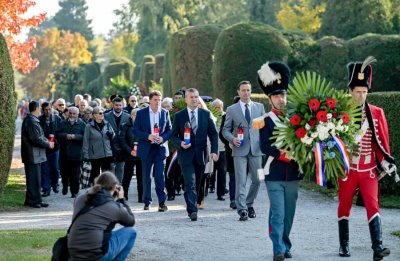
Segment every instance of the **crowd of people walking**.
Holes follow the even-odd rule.
[[[139,102],[138,97],[131,95],[126,106],[124,97],[117,95],[111,96],[109,109],[99,98],[91,99],[90,95],[76,95],[73,104],[68,104],[61,98],[53,102],[43,101],[31,101],[28,106],[29,112],[24,119],[22,127],[22,157],[25,167],[27,186],[25,205],[36,208],[49,206],[41,199],[59,191],[59,177],[61,176],[61,194],[77,198],[74,209],[74,216],[83,208],[85,199],[87,203],[99,198],[95,212],[116,207],[106,202],[113,200],[108,194],[116,193],[115,199],[123,208],[114,219],[126,226],[133,226],[134,218],[127,204],[132,177],[136,176],[138,197],[136,202],[143,203],[143,210],[149,210],[153,202],[152,193],[152,178],[154,182],[159,212],[168,211],[167,203],[183,192],[187,214],[191,221],[198,220],[198,209],[204,208],[204,197],[215,192],[218,200],[224,201],[229,193],[229,207],[236,211],[241,222],[258,216],[254,207],[261,181],[265,180],[270,202],[269,219],[269,235],[273,244],[273,259],[277,261],[292,257],[290,234],[295,214],[299,183],[303,176],[298,165],[287,152],[274,147],[273,131],[284,115],[287,104],[286,96],[291,76],[289,67],[281,62],[266,62],[258,72],[259,84],[267,96],[272,110],[266,113],[263,104],[251,100],[252,84],[248,81],[240,81],[236,87],[238,96],[233,99],[233,103],[224,112],[224,103],[219,99],[205,98],[220,115],[216,118],[204,102],[198,90],[191,88],[183,88],[174,94],[174,98],[163,97],[161,92],[153,91]],[[371,87],[372,71],[369,64],[362,69],[360,61],[349,65],[349,92],[363,109],[363,120],[375,125],[368,125],[357,157],[359,161],[351,163],[352,174],[349,180],[339,180],[339,226],[340,256],[346,257],[350,256],[348,231],[351,203],[358,183],[367,208],[374,260],[381,260],[391,252],[382,246],[381,225],[377,200],[377,175],[374,168],[385,160],[390,163],[382,167],[390,173],[395,167],[389,153],[387,124],[382,110],[365,102],[368,92]],[[71,254],[78,260],[86,256],[78,244],[80,235],[76,224],[71,230],[73,238],[78,238],[75,243],[71,238]],[[97,257],[110,255],[111,249],[96,241],[98,249],[91,254]],[[105,223],[94,228],[106,231],[106,240],[112,241],[109,224]],[[130,233],[129,245],[123,255],[132,248],[136,235],[133,229]],[[186,106],[174,112],[174,104],[183,99]],[[94,187],[84,196],[79,194],[80,187]],[[262,121],[261,127],[257,129],[252,126],[253,121]],[[90,174],[86,179],[81,177],[85,171]],[[87,217],[82,222],[90,223],[87,213]],[[356,78],[360,73],[364,73],[363,78]],[[100,179],[104,173],[109,176]],[[99,182],[106,182],[103,188]]]

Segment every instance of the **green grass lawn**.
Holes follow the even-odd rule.
[[[4,191],[0,196],[0,212],[10,211],[14,211],[22,209],[25,198],[25,176],[21,175],[20,171],[16,170],[11,170],[7,184]]]
[[[50,260],[52,247],[56,240],[60,237],[65,235],[66,231],[65,228],[61,230],[10,230],[0,231],[0,238],[1,260],[4,261],[35,261]]]
[[[400,237],[400,229],[399,231],[395,231],[391,233],[391,234],[395,236]]]

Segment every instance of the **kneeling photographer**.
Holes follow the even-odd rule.
[[[79,195],[74,202],[73,218],[79,214],[72,226],[68,236],[68,247],[71,261],[84,260],[125,260],[133,247],[136,237],[136,232],[134,228],[135,220],[134,216],[124,199],[124,192],[117,179],[113,173],[106,171],[101,174],[97,179],[94,186],[87,191],[87,193]],[[122,224],[123,228],[113,231],[116,223]],[[85,207],[88,210],[80,214]]]

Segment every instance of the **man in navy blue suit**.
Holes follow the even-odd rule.
[[[143,194],[144,210],[149,210],[149,206],[152,202],[151,191],[151,171],[153,166],[153,170],[156,192],[159,203],[158,211],[163,212],[168,209],[165,203],[167,196],[164,190],[165,189],[164,176],[163,176],[166,157],[168,156],[168,150],[166,142],[169,138],[171,133],[171,124],[169,114],[169,112],[161,107],[162,94],[158,91],[154,91],[149,94],[150,103],[149,107],[142,109],[137,112],[136,119],[133,126],[133,132],[135,136],[139,138],[137,151],[137,155],[142,161],[143,174],[142,178],[143,182]]]
[[[188,217],[193,221],[197,221],[197,197],[196,188],[200,186],[201,176],[204,175],[205,163],[204,162],[207,144],[207,136],[211,144],[211,160],[218,161],[218,135],[215,124],[210,116],[210,112],[203,109],[198,108],[199,102],[199,93],[195,88],[186,89],[185,96],[185,100],[188,107],[180,111],[175,114],[171,135],[171,139],[178,152],[178,160],[183,172],[185,190],[184,195],[187,206]],[[190,123],[191,127],[190,139],[190,143],[185,143],[184,138],[184,131],[186,123]]]

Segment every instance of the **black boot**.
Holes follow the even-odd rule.
[[[339,252],[339,256],[344,257],[350,257],[349,244],[349,220],[343,219],[338,221],[339,233],[339,241],[340,245]]]
[[[382,238],[381,221],[380,216],[376,216],[369,222],[369,226],[372,245],[373,252],[373,260],[376,261],[382,260],[382,259],[390,254],[390,250],[388,248],[384,248],[382,244]]]

